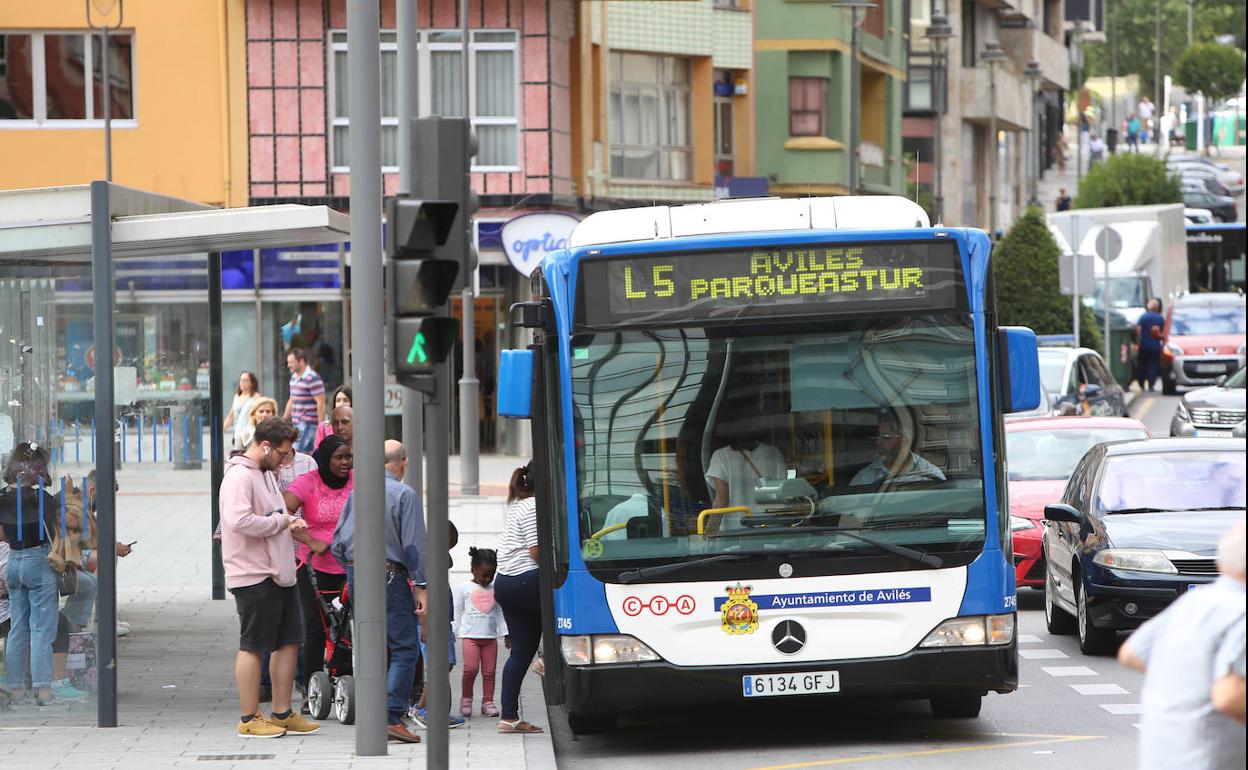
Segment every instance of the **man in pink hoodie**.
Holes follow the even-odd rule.
[[[242,714],[237,730],[239,737],[276,738],[290,733],[307,734],[318,731],[320,725],[305,719],[291,709],[292,686],[303,629],[299,611],[292,533],[306,531],[306,522],[288,514],[275,476],[281,464],[294,453],[292,443],[299,433],[289,421],[274,417],[260,422],[248,450],[229,459],[219,493],[222,553],[227,587],[234,596],[240,622],[240,641],[235,670]],[[272,683],[272,715],[266,720],[258,710],[262,655],[269,654]]]

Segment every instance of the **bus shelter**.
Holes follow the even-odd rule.
[[[206,296],[209,332],[199,371],[181,377],[206,377],[207,406],[203,429],[169,415],[167,451],[170,462],[177,463],[175,428],[185,437],[194,430],[197,450],[206,431],[211,484],[211,521],[202,521],[202,536],[209,537],[217,524],[217,491],[224,471],[221,252],[346,242],[350,237],[349,216],[324,206],[286,205],[223,209],[96,180],[88,185],[0,192],[0,463],[20,441],[37,441],[50,450],[54,463],[94,465],[96,477],[97,542],[102,545],[116,542],[115,454],[125,448],[113,430],[116,406],[131,398],[137,381],[149,380],[170,397],[189,384],[159,373],[159,361],[152,363],[153,372],[143,371],[144,365],[116,367],[124,341],[118,339],[117,295],[126,291],[126,265],[140,259],[168,270],[205,269],[186,267],[186,255],[206,255]],[[98,693],[96,722],[99,727],[117,727],[116,559],[98,559],[97,631],[92,650],[70,648],[69,657],[93,658]],[[91,315],[74,321],[90,328],[75,336],[57,312],[68,289],[91,292]],[[212,548],[212,598],[224,599],[225,590],[219,543]],[[152,423],[151,453],[158,451],[157,422]],[[154,332],[140,327],[123,331],[138,335]],[[70,430],[66,412],[78,409]]]

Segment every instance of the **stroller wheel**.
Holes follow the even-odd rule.
[[[355,718],[354,681],[352,676],[346,675],[338,678],[334,688],[333,709],[335,718],[342,724],[347,725],[354,724]]]
[[[327,673],[323,671],[318,671],[313,673],[309,680],[308,686],[307,697],[309,712],[313,719],[322,720],[329,716],[333,704],[334,692],[332,683]]]

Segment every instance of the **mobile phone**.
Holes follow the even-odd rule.
[[[137,544],[138,541],[137,540],[127,544],[127,547],[133,547],[133,545]]]

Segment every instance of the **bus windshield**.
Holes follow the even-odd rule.
[[[822,558],[881,554],[880,540],[928,553],[978,553],[987,535],[973,331],[966,315],[939,314],[778,325],[684,328],[575,334],[571,347],[573,414],[579,496],[579,546],[591,571],[610,582],[622,569],[723,554],[766,559],[769,553]]]

